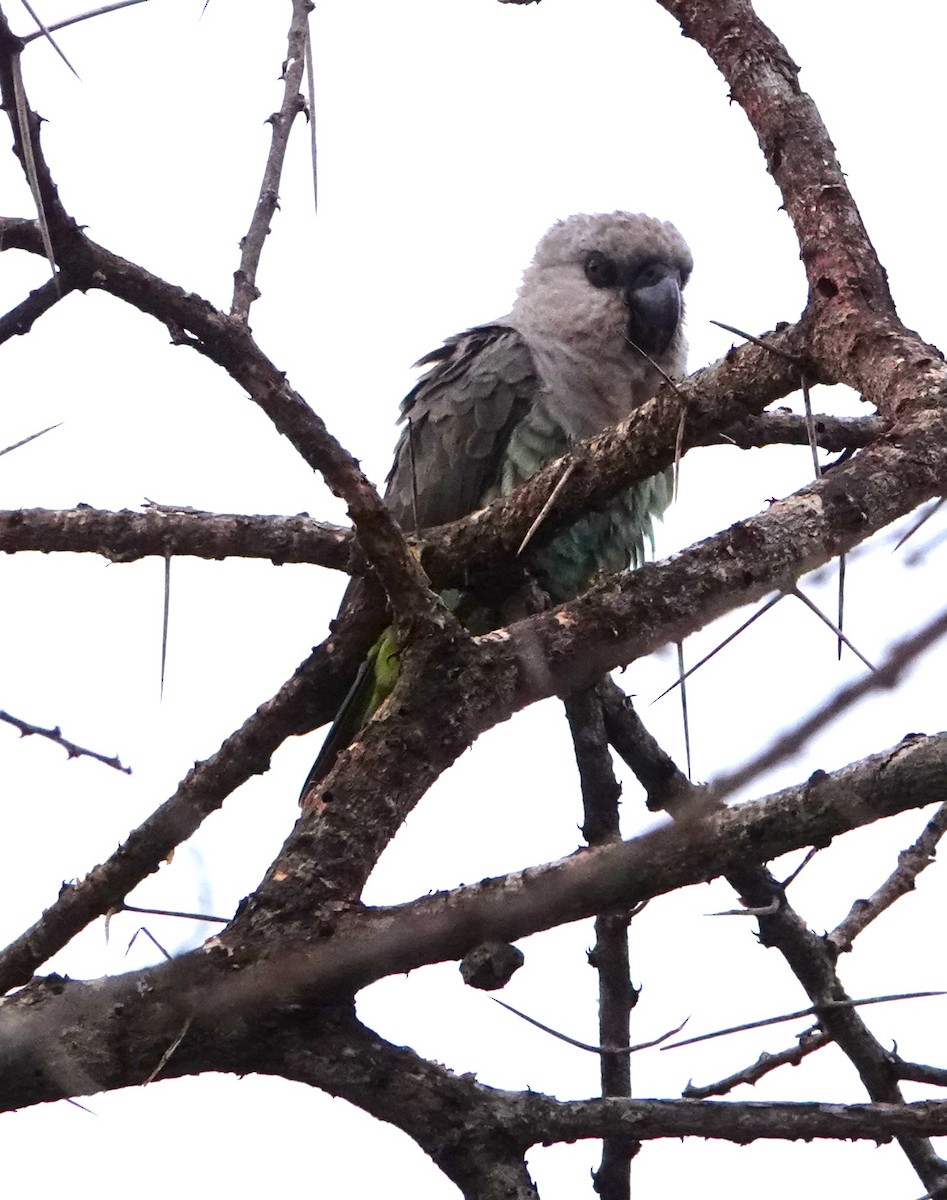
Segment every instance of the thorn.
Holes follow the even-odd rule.
[[[170,961],[172,957],[150,932],[146,927],[142,926],[133,935],[129,942],[125,952],[125,958],[132,948],[140,933],[145,935],[154,945],[159,950],[166,960]]]
[[[0,450],[0,456],[10,452],[51,431],[61,426],[62,422],[55,424],[28,436]]]
[[[830,1001],[813,1005],[807,1008],[784,1014],[734,1026],[689,1038],[661,1047],[662,1051],[678,1048],[719,1037],[811,1016],[819,1017],[824,1011],[838,1009],[851,1009],[891,1001],[942,996],[947,993],[934,991],[917,992],[887,995],[856,1000]]]
[[[800,363],[800,358],[790,352],[771,344],[765,340],[731,325],[711,319],[710,323],[726,331],[738,336],[794,363]]]
[[[545,519],[563,488],[575,469],[575,464],[574,460],[567,463],[563,473],[543,507],[531,525],[517,550],[517,556],[522,554]]]
[[[144,1082],[143,1086],[146,1086],[153,1082],[154,1080],[170,1059],[183,1040],[187,1033],[192,1021],[192,1017],[188,1016],[179,1034],[174,1040],[162,1056],[158,1064],[148,1077]]]
[[[168,640],[170,593],[171,555],[166,555],[164,561],[164,586],[162,632],[159,700],[163,700]]]
[[[145,0],[116,0],[116,2],[67,18],[40,29],[21,38],[25,45],[41,36],[48,36],[49,32],[57,31],[68,26],[137,4],[145,2]]]
[[[854,645],[848,638],[818,607],[815,603],[801,592],[796,586],[786,592],[800,600],[832,630],[837,636],[859,659],[868,669],[874,672],[876,668]]]
[[[312,169],[314,211],[318,214],[317,151],[314,85],[314,71],[312,49],[312,27],[307,18],[305,49],[307,84],[309,104],[307,113],[310,133],[310,149]]]
[[[821,478],[822,472],[818,457],[818,446],[808,385],[804,376],[801,381],[801,388],[804,402],[805,420],[808,438],[813,461],[814,477],[817,481]]]
[[[672,500],[677,503],[679,496],[680,468],[686,413],[686,407],[682,407],[681,415],[676,434],[673,469],[673,479]]]
[[[686,690],[686,675],[684,668],[683,643],[677,642],[677,651],[683,727],[685,746],[685,752],[688,780],[693,782],[687,699]]]
[[[622,1054],[629,1055],[639,1050],[650,1048],[663,1042],[684,1028],[690,1018],[686,1018],[674,1029],[668,1031],[649,1041],[637,1044],[618,1047],[606,1045],[592,1045],[574,1039],[540,1022],[536,1019],[494,996],[489,996],[491,1000],[510,1012],[552,1036],[576,1048],[597,1054]]]
[[[419,532],[420,526],[418,512],[418,497],[414,434],[414,427],[412,419],[408,415],[407,420],[408,445],[411,483],[413,524],[415,533]]]
[[[770,903],[764,907],[750,908],[750,907],[720,911],[706,914],[704,916],[713,917],[733,916],[750,917],[760,917],[774,915],[780,908],[780,898],[775,896]]]
[[[141,914],[158,915],[225,924],[229,924],[229,918],[223,918],[211,915],[173,910],[168,910],[135,906],[126,903],[109,913],[108,918],[120,911],[127,911]]]
[[[780,592],[764,603],[762,607],[700,660],[683,675],[656,697],[650,704],[655,704],[676,687],[683,685],[684,680],[695,672],[706,663],[785,596],[786,592]]]
[[[812,847],[807,853],[802,861],[781,884],[783,892],[799,876],[802,871],[816,855],[822,847]]]
[[[940,497],[935,503],[930,506],[926,512],[896,544],[893,552],[895,552],[921,528],[940,508],[944,504],[947,497]]]
[[[64,53],[53,38],[50,30],[42,21],[30,4],[28,0],[21,0],[24,6],[37,25],[41,33],[49,42],[57,54],[77,79],[81,81],[80,76]]]

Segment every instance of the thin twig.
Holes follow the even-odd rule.
[[[57,273],[54,277],[32,291],[27,298],[10,310],[0,318],[0,343],[6,342],[10,338],[28,333],[37,319],[48,311],[68,294],[75,290],[75,285],[63,280],[61,273]]]
[[[0,720],[18,729],[22,736],[38,735],[54,742],[66,750],[68,759],[89,757],[123,773],[131,775],[132,769],[121,764],[118,756],[107,756],[80,746],[64,738],[58,726],[49,729],[30,724],[0,709]]]
[[[947,803],[941,805],[913,844],[899,853],[897,866],[870,898],[856,901],[843,921],[825,938],[841,954],[850,951],[853,941],[871,922],[903,896],[915,888],[916,877],[934,861],[937,845],[947,831]]]
[[[690,1084],[681,1092],[684,1099],[705,1099],[712,1096],[726,1094],[743,1084],[755,1085],[762,1078],[783,1065],[797,1066],[802,1059],[831,1043],[831,1039],[821,1027],[813,1026],[800,1035],[796,1045],[775,1053],[762,1052],[754,1063],[716,1082],[701,1086]]]
[[[252,302],[260,295],[255,283],[264,243],[278,204],[280,184],[289,136],[295,117],[306,108],[300,89],[305,63],[305,48],[307,40],[308,16],[313,6],[311,0],[293,0],[293,12],[288,37],[288,49],[283,71],[284,93],[280,110],[268,118],[272,128],[271,143],[258,198],[248,231],[241,243],[241,261],[236,271],[231,316],[246,323]]]

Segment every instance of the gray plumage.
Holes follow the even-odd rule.
[[[686,368],[681,293],[693,267],[690,252],[674,226],[649,217],[618,212],[606,215],[577,215],[556,224],[541,240],[507,318],[458,334],[418,363],[432,367],[401,404],[405,427],[397,447],[386,498],[403,527],[411,531],[458,519],[521,485],[542,466],[566,452],[572,442],[592,436],[617,423],[654,394],[664,375],[680,377]],[[632,487],[601,511],[587,515],[528,556],[529,564],[554,601],[569,599],[586,586],[594,575],[639,564],[652,534],[652,519],[664,511],[671,495],[666,474]]]
[[[430,368],[401,404],[404,425],[388,480],[387,503],[408,533],[461,518],[521,485],[544,465],[567,452],[571,444],[618,423],[653,395],[664,377],[681,377],[685,369],[682,292],[692,269],[691,253],[675,227],[642,214],[575,215],[554,225],[541,240],[507,318],[457,334],[417,363]],[[527,567],[554,603],[573,598],[599,574],[641,564],[654,521],[670,500],[670,479],[667,472],[631,487],[600,510],[586,515],[526,552]],[[395,684],[398,652],[394,630],[388,630],[375,646],[350,691],[303,788],[303,794],[328,772],[337,756],[370,717]],[[474,623],[484,624],[479,609]]]

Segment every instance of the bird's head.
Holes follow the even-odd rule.
[[[528,338],[554,338],[591,357],[650,359],[669,375],[683,374],[686,348],[682,327],[683,310],[682,291],[692,271],[692,255],[675,226],[642,214],[617,213],[573,216],[556,223],[539,242],[531,265],[526,269],[510,320]]]

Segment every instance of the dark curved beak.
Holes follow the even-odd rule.
[[[675,268],[668,267],[666,274],[657,281],[646,286],[630,287],[625,290],[625,302],[629,310],[628,335],[633,345],[650,357],[660,356],[668,347],[680,323],[682,312],[682,300],[679,274]]]

